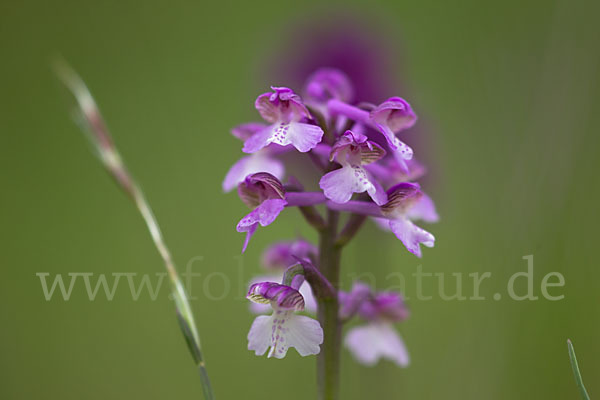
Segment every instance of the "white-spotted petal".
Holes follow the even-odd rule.
[[[282,358],[286,355],[289,348],[294,347],[301,356],[306,356],[320,353],[320,345],[323,341],[323,331],[318,321],[308,317],[294,314],[292,310],[275,309],[271,316],[260,316],[255,319],[248,335],[248,350],[254,350],[256,355],[263,355],[270,346],[268,357]]]

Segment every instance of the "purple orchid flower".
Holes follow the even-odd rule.
[[[333,68],[320,68],[310,75],[307,81],[304,92],[307,101],[318,103],[326,104],[329,99],[337,99],[344,102],[351,103],[354,98],[354,90],[352,84],[347,76],[341,70]]]
[[[264,251],[261,260],[261,264],[267,269],[273,272],[269,275],[263,275],[252,278],[250,285],[264,281],[271,282],[275,282],[282,281],[285,269],[297,263],[296,257],[309,260],[316,257],[318,253],[317,247],[311,243],[300,238],[292,241],[283,241],[274,243]],[[314,295],[312,289],[309,284],[301,284],[298,290],[304,298],[305,302],[305,310],[311,313],[316,313],[317,307],[317,303]],[[251,302],[250,309],[253,313],[260,314],[264,314],[270,310],[269,305]]]
[[[255,351],[255,355],[262,355],[271,347],[267,357],[284,358],[289,347],[294,347],[301,356],[314,355],[320,353],[320,346],[323,342],[323,331],[318,321],[309,317],[295,314],[295,311],[302,311],[304,307],[304,298],[296,288],[271,282],[260,282],[251,286],[246,297],[253,302],[268,304],[272,307],[273,311],[271,316],[260,315],[255,319],[248,334],[248,349]]]
[[[272,223],[287,204],[282,183],[274,176],[268,173],[261,172],[247,176],[243,182],[238,185],[238,193],[242,201],[254,210],[240,220],[236,228],[237,232],[247,232],[242,251],[244,253],[250,240],[259,225],[266,226]]]
[[[336,130],[342,130],[348,120],[344,117],[333,121],[327,107],[327,102],[332,99],[336,99],[345,102],[351,102],[354,97],[354,89],[348,77],[342,71],[332,68],[321,68],[308,77],[303,91],[306,102],[312,109],[320,113],[328,124],[335,123]]]
[[[405,182],[394,186],[388,190],[388,202],[380,208],[382,213],[389,221],[388,223],[390,229],[402,242],[409,251],[420,258],[422,255],[420,244],[430,247],[434,246],[435,240],[434,236],[430,233],[413,224],[412,220],[422,219],[428,222],[435,222],[438,218],[432,201],[427,197],[425,197],[418,184]]]
[[[387,197],[383,189],[363,167],[380,159],[385,155],[385,151],[378,145],[368,140],[365,136],[346,131],[331,149],[330,160],[334,160],[341,164],[342,168],[329,172],[321,178],[319,185],[323,190],[326,197],[335,202],[342,203],[349,201],[353,193],[367,192],[376,204],[382,205],[387,201]]]
[[[367,323],[349,330],[344,340],[345,345],[360,363],[370,366],[374,365],[382,358],[388,359],[402,367],[407,367],[411,360],[405,345],[398,332],[394,329],[393,324],[404,320],[408,317],[409,313],[400,294],[392,292],[373,293],[368,286],[360,282],[356,282],[350,293],[340,292],[341,313],[353,309],[356,314]]]
[[[271,270],[281,270],[297,263],[296,258],[309,259],[314,258],[318,255],[318,248],[313,244],[302,238],[299,238],[292,241],[282,241],[274,243],[264,251],[261,260],[263,266]]]
[[[269,173],[281,180],[285,173],[285,167],[281,161],[273,157],[276,152],[272,147],[268,146],[260,150],[247,156],[241,158],[233,165],[227,173],[222,185],[224,191],[227,192],[231,191],[249,175],[254,173],[263,172]],[[267,128],[267,124],[257,123],[245,123],[233,128],[231,132],[234,136],[241,140],[245,141],[255,134]]]
[[[391,149],[393,149],[393,154],[400,160],[410,160],[413,156],[413,150],[407,145],[397,138],[396,134],[403,130],[410,128],[416,123],[417,117],[408,102],[399,97],[392,97],[385,101],[370,112],[370,119],[373,123],[385,137]]]
[[[255,103],[256,108],[264,120],[271,124],[247,139],[242,150],[247,153],[254,153],[272,143],[284,146],[292,144],[299,152],[307,152],[316,146],[322,140],[323,130],[319,127],[301,121],[311,118],[310,114],[300,97],[289,88],[281,87],[272,87],[273,92],[259,95]]]
[[[407,171],[407,167],[404,162],[413,158],[413,150],[407,145],[397,138],[396,134],[403,130],[410,128],[415,124],[417,117],[408,102],[399,97],[392,97],[369,111],[349,104],[336,99],[332,99],[328,101],[328,111],[333,115],[343,115],[353,120],[378,130],[384,137],[393,154],[405,171]]]

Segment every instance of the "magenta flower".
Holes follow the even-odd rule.
[[[271,224],[284,208],[295,207],[319,236],[319,249],[302,239],[275,243],[264,252],[261,261],[268,274],[252,278],[247,298],[252,301],[251,312],[263,314],[256,317],[248,334],[248,348],[260,356],[268,352],[268,357],[283,358],[290,347],[295,347],[302,356],[318,354],[318,374],[326,379],[327,392],[335,393],[336,381],[327,371],[336,371],[338,349],[343,342],[359,362],[371,366],[384,357],[401,366],[409,365],[409,355],[393,324],[407,318],[408,312],[399,293],[377,292],[357,281],[350,293],[339,292],[340,252],[357,233],[369,217],[393,232],[410,252],[421,258],[421,245],[434,247],[435,236],[414,224],[415,219],[434,223],[438,218],[433,202],[414,181],[425,173],[425,167],[414,159],[412,150],[395,136],[412,126],[417,119],[409,104],[401,98],[393,97],[377,106],[356,97],[351,81],[339,70],[324,68],[313,73],[304,87],[304,102],[289,88],[272,86],[273,92],[259,95],[254,104],[266,123],[243,124],[234,129],[233,134],[245,142],[243,151],[251,154],[239,160],[229,171],[223,185],[225,190],[237,184],[239,197],[253,210],[237,224],[237,231],[246,233],[243,252],[258,227]],[[285,171],[278,154],[293,148],[302,153],[286,158],[288,179],[285,185],[280,180]],[[357,315],[365,323],[350,329],[342,341],[342,324]],[[319,321],[296,313],[300,311],[315,313]],[[314,187],[318,176],[319,191],[305,190]],[[290,174],[290,166],[298,167]]]
[[[255,102],[255,106],[262,118],[270,124],[247,139],[242,150],[247,153],[254,153],[272,143],[283,146],[291,145],[301,152],[307,152],[316,146],[322,139],[323,131],[320,127],[304,122],[312,117],[299,96],[294,93],[291,89],[283,87],[272,87],[273,92],[260,95]]]
[[[248,332],[248,350],[254,350],[256,355],[263,355],[270,346],[268,357],[284,358],[289,347],[294,347],[302,357],[320,353],[320,346],[323,342],[323,331],[318,321],[309,317],[295,314],[295,311],[302,311],[304,307],[304,299],[298,290],[292,287],[271,282],[261,282],[251,286],[246,297],[255,303],[269,304],[273,310],[272,316],[257,316]]]
[[[435,222],[438,218],[432,201],[422,193],[418,184],[412,183],[401,183],[394,186],[388,190],[388,202],[381,207],[382,214],[390,221],[388,223],[391,230],[405,246],[409,251],[418,257],[422,256],[420,244],[430,247],[434,246],[435,239],[433,235],[413,224],[412,220],[422,219],[428,222]]]
[[[234,164],[227,173],[222,185],[224,191],[227,192],[231,191],[249,175],[254,173],[263,172],[269,173],[281,180],[284,176],[285,170],[283,163],[273,156],[278,152],[273,147],[268,146],[252,154],[243,157]],[[260,123],[246,123],[233,128],[231,133],[236,137],[244,141],[259,132],[267,128],[267,125]]]
[[[302,259],[314,259],[318,254],[318,248],[313,244],[301,238],[291,241],[282,241],[274,243],[264,251],[261,259],[262,265],[268,269],[275,270],[282,270],[297,263],[295,256]]]
[[[319,185],[323,190],[326,197],[337,203],[344,203],[350,200],[353,193],[367,192],[376,204],[384,204],[387,200],[384,190],[372,177],[363,166],[377,161],[385,155],[385,151],[378,145],[368,140],[365,136],[346,131],[335,144],[331,151],[330,160],[334,160],[341,164],[341,168],[328,173],[321,178]]]
[[[399,97],[392,97],[385,101],[370,112],[370,120],[379,130],[383,134],[394,154],[399,160],[410,160],[413,156],[413,150],[408,146],[397,138],[396,134],[403,130],[407,129],[413,126],[417,119],[416,115],[408,103],[403,99]]]
[[[348,120],[345,117],[332,121],[327,105],[328,101],[334,99],[344,102],[351,102],[354,97],[354,89],[348,77],[342,71],[332,68],[321,68],[314,72],[308,79],[303,91],[306,104],[310,106],[312,110],[315,110],[322,115],[328,124],[334,123],[336,128],[341,130]]]
[[[287,204],[285,197],[285,192],[281,183],[277,178],[270,174],[266,173],[256,173],[245,178],[244,182],[240,183],[238,187],[238,193],[242,201],[251,208],[254,208],[250,213],[240,220],[236,228],[238,232],[245,232],[247,233],[242,252],[244,253],[250,240],[259,225],[266,226],[272,223]]]
[[[391,97],[384,102],[368,111],[366,108],[374,107],[366,105],[364,108],[357,107],[341,101],[337,99],[328,100],[328,110],[331,115],[342,115],[357,122],[378,130],[384,137],[387,142],[391,152],[398,161],[404,170],[407,171],[407,167],[404,162],[413,158],[413,150],[407,145],[397,138],[396,134],[413,126],[417,119],[416,115],[413,111],[408,102],[399,97]]]
[[[282,281],[285,269],[298,263],[295,257],[308,260],[316,258],[318,254],[318,248],[311,243],[301,238],[292,241],[283,241],[274,243],[264,251],[261,260],[262,266],[270,271],[271,275],[263,275],[255,277],[251,280],[250,285],[261,282],[277,282]],[[316,313],[317,305],[315,297],[309,284],[305,283],[298,288],[304,299],[306,312]],[[253,313],[262,314],[267,313],[270,309],[269,305],[251,302],[250,309]]]
[[[404,320],[408,317],[409,313],[400,294],[391,292],[372,293],[367,285],[356,281],[350,293],[340,292],[341,311],[347,311],[353,308],[355,312],[366,324],[350,329],[344,340],[345,345],[359,362],[365,365],[371,366],[375,364],[382,358],[388,359],[402,367],[406,367],[410,362],[409,354],[403,341],[400,336],[394,328],[393,324]]]

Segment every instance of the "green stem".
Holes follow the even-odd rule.
[[[340,354],[341,332],[341,325],[338,314],[338,302],[337,295],[331,297],[318,299],[318,319],[323,329],[324,335],[324,341],[317,359],[317,376],[318,400],[339,400],[339,392]],[[327,210],[327,227],[320,231],[319,256],[319,270],[323,275],[337,290],[339,286],[339,280],[341,248],[335,244],[339,215],[337,211]]]

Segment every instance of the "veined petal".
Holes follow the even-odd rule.
[[[408,210],[406,214],[407,217],[412,220],[422,220],[429,223],[434,223],[439,221],[439,217],[432,199],[427,195],[423,193],[422,197],[410,208]]]
[[[389,225],[392,231],[411,253],[415,254],[419,259],[422,255],[420,245],[421,243],[428,247],[434,247],[435,237],[430,233],[413,224],[411,221],[406,218],[401,217],[399,218],[390,220]]]
[[[281,180],[283,178],[285,169],[283,163],[276,159],[268,156],[269,155],[261,151],[248,156],[243,157],[234,164],[227,173],[222,185],[224,191],[228,192],[232,190],[249,175],[258,172],[266,172],[271,174]]]
[[[380,323],[372,323],[351,329],[346,336],[344,342],[345,345],[359,362],[365,365],[372,366],[381,358],[385,358],[395,362],[398,366],[405,367],[409,365],[410,361],[408,352],[402,340],[391,324],[379,322]]]
[[[320,188],[323,189],[325,196],[336,203],[344,203],[350,200],[353,193],[361,193],[367,191],[374,201],[379,204],[384,204],[387,199],[383,190],[376,190],[378,189],[371,180],[365,169],[360,166],[352,166],[348,164],[341,168],[328,173],[323,176],[319,183]]]
[[[246,298],[255,303],[270,304],[274,309],[281,310],[291,310],[302,311],[305,305],[303,297],[297,289],[289,286],[272,282],[260,282],[251,285],[247,294]]]
[[[249,308],[251,312],[255,314],[267,314],[271,312],[272,308],[270,304],[260,303],[255,302],[251,300]],[[249,283],[249,286],[262,282],[281,282],[282,278],[283,278],[283,274],[276,275],[263,275],[254,277]]]

